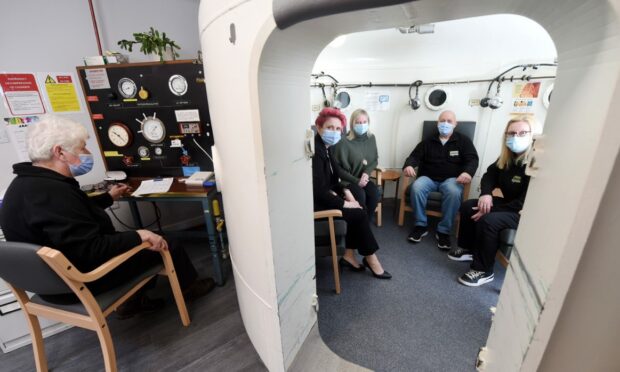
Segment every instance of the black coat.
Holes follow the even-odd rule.
[[[418,144],[406,160],[403,169],[408,166],[418,167],[417,176],[426,176],[435,181],[442,182],[448,178],[457,177],[464,171],[473,177],[477,169],[479,159],[475,148],[471,140],[467,137],[455,131],[444,145],[442,144],[438,135],[424,140]]]
[[[89,198],[79,187],[78,182],[73,178],[64,176],[54,171],[27,163],[20,163],[13,166],[14,172],[17,176],[11,183],[5,194],[0,212],[0,224],[8,241],[24,242],[50,247],[61,251],[81,272],[90,271],[111,258],[140,244],[142,240],[136,231],[117,232],[104,209],[112,204],[113,200],[108,193]]]
[[[319,134],[317,134],[314,139],[315,143],[315,153],[312,159],[313,177],[313,187],[314,211],[333,209],[342,209],[344,205],[344,200],[342,197],[342,190],[337,173],[338,166],[331,155],[331,146],[328,150]],[[335,192],[339,195],[334,195],[331,191]]]
[[[494,189],[498,188],[502,191],[503,197],[503,203],[498,205],[494,205],[492,211],[506,211],[519,212],[523,207],[524,202],[529,184],[530,177],[525,174],[526,165],[519,165],[511,164],[509,168],[499,169],[494,161],[488,168],[481,180],[481,195],[491,195]]]

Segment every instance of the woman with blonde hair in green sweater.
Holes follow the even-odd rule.
[[[349,189],[355,198],[368,214],[369,218],[372,218],[380,198],[380,192],[377,186],[370,179],[371,172],[378,166],[378,154],[375,136],[369,130],[370,119],[368,113],[362,109],[357,109],[350,115],[350,129],[345,140],[341,141],[335,146],[334,153],[334,158],[339,165],[338,174],[344,187]]]

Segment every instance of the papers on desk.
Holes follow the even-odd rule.
[[[150,180],[146,180],[142,181],[140,185],[132,194],[132,196],[137,197],[149,194],[164,193],[168,192],[173,182],[173,178],[164,178],[162,179]]]

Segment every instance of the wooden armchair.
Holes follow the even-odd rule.
[[[383,188],[382,181],[383,183],[382,175],[385,170],[381,168],[377,168],[371,173],[370,177],[375,179],[377,187],[381,188],[381,197],[379,201],[375,210],[376,216],[376,224],[379,228],[382,226],[382,206],[383,192]]]
[[[347,228],[346,221],[341,219],[335,220],[335,218],[342,217],[342,211],[335,209],[333,210],[326,210],[314,212],[315,226],[315,251],[317,257],[322,257],[331,256],[333,268],[335,285],[335,290],[338,295],[341,291],[339,271],[338,256],[344,254],[346,245],[345,239]]]
[[[82,273],[60,252],[51,248],[24,243],[8,242],[0,242],[0,277],[5,280],[20,304],[30,328],[36,367],[39,372],[48,370],[38,316],[66,323],[97,332],[100,343],[106,372],[117,371],[115,353],[110,332],[105,318],[126,301],[157,274],[168,276],[183,325],[188,327],[190,320],[169,251],[161,252],[162,264],[146,267],[144,271],[123,285],[95,296],[90,291],[85,284],[101,278],[137,253],[151,245],[144,243],[111,259],[89,273]],[[80,302],[73,304],[58,304],[45,301],[39,295],[53,295],[74,293]],[[26,291],[36,293],[31,299]]]

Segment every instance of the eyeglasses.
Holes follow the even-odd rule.
[[[509,138],[517,136],[518,137],[524,137],[530,133],[532,132],[530,131],[520,131],[518,132],[513,131],[509,132],[506,132],[505,135]]]

